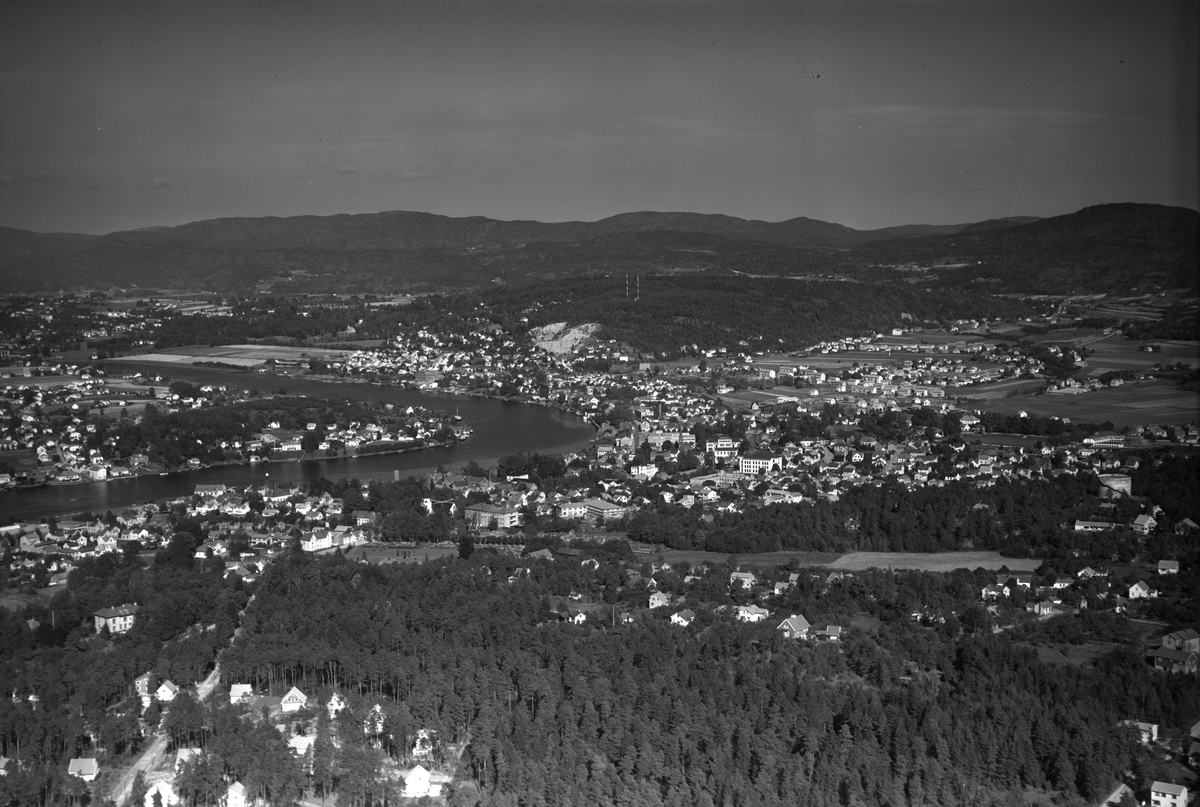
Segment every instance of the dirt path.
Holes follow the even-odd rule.
[[[213,669],[205,679],[197,685],[197,700],[203,702],[211,694],[219,680],[220,674],[220,662],[218,660]]]
[[[159,731],[155,736],[152,742],[144,750],[128,771],[120,777],[110,793],[110,797],[115,804],[120,805],[124,804],[129,795],[138,772],[147,774],[160,764],[165,754],[167,743],[167,737]]]
[[[152,741],[133,764],[117,781],[110,792],[110,798],[118,805],[123,805],[128,797],[135,779],[139,771],[146,775],[160,766],[164,759],[167,745],[167,737],[159,730]],[[219,661],[208,676],[196,686],[197,700],[202,702],[213,692],[220,678],[220,666]]]

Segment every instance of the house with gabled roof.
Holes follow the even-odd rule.
[[[167,703],[173,700],[178,694],[180,690],[179,687],[167,679],[158,687],[154,694],[155,698],[160,702]]]
[[[297,688],[293,686],[283,697],[281,701],[281,710],[285,713],[295,712],[305,707],[308,699],[306,695]]]
[[[839,625],[830,624],[822,627],[813,627],[810,631],[810,636],[815,639],[835,642],[840,641],[843,634],[843,628]]]
[[[691,609],[685,609],[674,614],[670,618],[672,624],[685,627],[691,624],[694,620],[696,615]]]
[[[561,616],[563,620],[576,625],[583,625],[587,620],[587,613],[575,607],[568,607],[562,612]]]
[[[1145,581],[1139,581],[1130,586],[1128,595],[1128,599],[1153,598],[1157,596],[1157,591],[1150,588]]]
[[[1157,568],[1157,573],[1161,575],[1166,574],[1179,574],[1179,562],[1176,560],[1159,560]]]
[[[95,780],[99,773],[99,766],[96,758],[74,758],[69,761],[68,771],[68,775],[75,776],[87,782],[91,782]]]
[[[1175,533],[1180,535],[1192,533],[1200,530],[1200,525],[1188,517],[1184,517],[1175,523]]]
[[[1197,670],[1198,653],[1194,651],[1177,650],[1170,648],[1161,647],[1156,649],[1150,654],[1155,668],[1171,672],[1195,674]]]
[[[1135,730],[1139,737],[1139,741],[1144,744],[1158,741],[1158,724],[1132,720],[1126,720],[1121,723]]]
[[[1149,534],[1155,530],[1157,526],[1157,522],[1154,517],[1146,514],[1143,514],[1136,517],[1130,526],[1133,531],[1143,535]]]
[[[403,787],[401,796],[409,798],[427,797],[430,783],[429,771],[419,764],[402,774]]]
[[[249,701],[253,694],[252,684],[236,683],[230,686],[229,700],[231,704],[243,703]]]
[[[1200,652],[1200,634],[1194,629],[1189,628],[1170,633],[1162,637],[1161,642],[1161,646],[1167,648],[1185,651]]]
[[[740,621],[750,623],[755,623],[763,621],[769,615],[769,611],[756,605],[746,605],[737,607],[735,614],[735,618]]]
[[[1154,781],[1150,788],[1150,807],[1187,807],[1189,799],[1187,787],[1179,784]]]
[[[807,619],[800,615],[794,614],[783,620],[777,627],[777,630],[781,631],[785,638],[794,639],[807,638],[811,626]]]

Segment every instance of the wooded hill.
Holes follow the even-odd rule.
[[[880,631],[851,629],[842,643],[814,644],[784,638],[773,624],[744,625],[697,604],[697,623],[687,629],[670,624],[663,608],[626,625],[557,623],[545,602],[566,562],[475,554],[468,562],[455,559],[404,567],[370,567],[335,558],[314,560],[295,554],[271,567],[246,614],[245,627],[222,663],[223,676],[280,695],[294,684],[322,703],[335,688],[365,706],[380,704],[386,736],[404,753],[418,728],[433,729],[445,741],[466,743],[449,805],[821,805],[997,805],[1095,803],[1115,785],[1115,773],[1133,767],[1135,740],[1119,721],[1136,717],[1177,729],[1200,708],[1194,676],[1160,674],[1144,663],[1136,649],[1117,650],[1090,668],[1051,667],[973,618],[940,631],[914,626],[904,606],[891,610],[880,604],[950,602],[979,617],[969,576],[864,571],[846,588],[799,584],[780,605],[787,612],[846,616],[860,609],[880,616]],[[396,750],[370,751],[376,762],[340,774],[336,758],[313,774],[362,805],[380,804],[387,789],[381,766]],[[529,576],[506,583],[518,562],[532,568]],[[721,590],[728,570],[713,569]]]
[[[805,218],[771,223],[718,215],[643,212],[624,214],[593,222],[498,221],[481,217],[457,218],[402,211],[372,214],[221,219],[96,236],[41,234],[0,227],[0,290],[9,291],[104,285],[245,290],[267,279],[294,291],[361,292],[424,291],[610,273],[738,272],[792,276],[838,272],[876,278],[896,264],[967,264],[934,276],[939,286],[986,282],[986,289],[1029,292],[1104,291],[1140,285],[1195,286],[1200,215],[1192,209],[1113,203],[1039,221],[1021,217],[950,226],[912,225],[864,231]]]

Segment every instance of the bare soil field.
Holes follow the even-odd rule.
[[[865,570],[871,568],[919,570],[937,572],[946,572],[962,568],[973,570],[977,568],[994,569],[1006,567],[1011,571],[1033,571],[1043,563],[1038,559],[1005,558],[996,552],[980,551],[964,552],[923,553],[857,552],[848,553],[827,566],[833,569],[851,571]]]

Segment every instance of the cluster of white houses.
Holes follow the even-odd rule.
[[[523,514],[520,508],[510,503],[500,503],[483,502],[469,505],[464,509],[464,517],[469,525],[478,529],[503,529],[522,526],[523,522]],[[601,523],[620,520],[628,513],[628,507],[597,497],[585,500],[561,502],[555,506],[555,515],[563,519],[574,520],[591,518]]]

